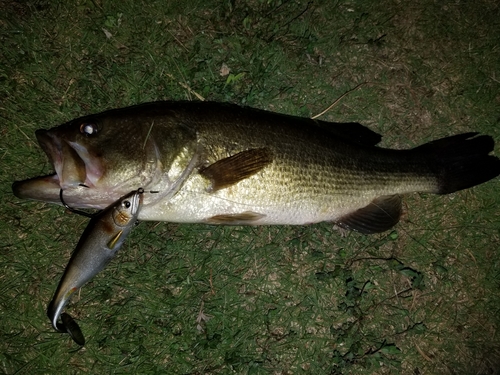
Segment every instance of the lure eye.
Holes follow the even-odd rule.
[[[84,123],[80,125],[80,132],[83,134],[88,135],[86,136],[95,135],[97,132],[97,125],[94,123]]]
[[[130,201],[126,200],[122,202],[122,206],[126,208],[126,209],[130,208],[131,204]]]

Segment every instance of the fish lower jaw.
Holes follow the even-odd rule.
[[[64,202],[72,208],[87,209],[103,209],[111,204],[123,196],[140,187],[132,184],[122,185],[119,187],[107,188],[101,185],[97,186],[67,185],[61,182],[59,178],[55,173],[51,175],[45,176],[15,182],[12,187],[14,195],[21,199],[27,199],[57,204],[62,204],[60,196],[61,189],[63,189],[63,196]]]

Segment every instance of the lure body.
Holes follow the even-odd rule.
[[[80,288],[104,268],[116,254],[123,244],[137,220],[142,200],[143,189],[139,189],[124,196],[91,219],[80,240],[67,266],[54,296],[48,307],[47,313],[54,329],[60,332],[69,333],[78,344],[83,345],[84,341],[83,337],[76,322],[72,321],[71,327],[58,321],[61,316],[62,310],[69,300],[72,294]]]

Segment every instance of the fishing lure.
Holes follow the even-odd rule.
[[[61,279],[55,294],[48,307],[47,314],[55,330],[62,333],[68,333],[77,344],[84,345],[85,339],[78,325],[69,314],[62,313],[63,308],[68,302],[73,293],[78,290],[105,267],[116,254],[123,244],[137,220],[142,200],[143,189],[139,189],[126,195],[102,211],[94,215],[83,233]]]

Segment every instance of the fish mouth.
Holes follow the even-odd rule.
[[[60,188],[64,190],[69,188],[73,188],[79,186],[94,187],[102,175],[102,170],[101,163],[89,152],[87,148],[76,142],[72,142],[59,137],[49,130],[44,130],[40,129],[35,132],[36,137],[42,149],[47,155],[55,171],[55,178],[58,180]]]
[[[119,197],[119,192],[108,191],[100,186],[99,181],[103,174],[104,164],[84,146],[76,142],[71,141],[51,130],[37,130],[35,134],[39,144],[53,166],[55,173],[44,176],[13,182],[12,189],[15,196],[22,199],[29,199],[51,203],[61,204],[60,191],[64,189],[64,199],[67,204],[80,208],[93,208],[102,209]]]

